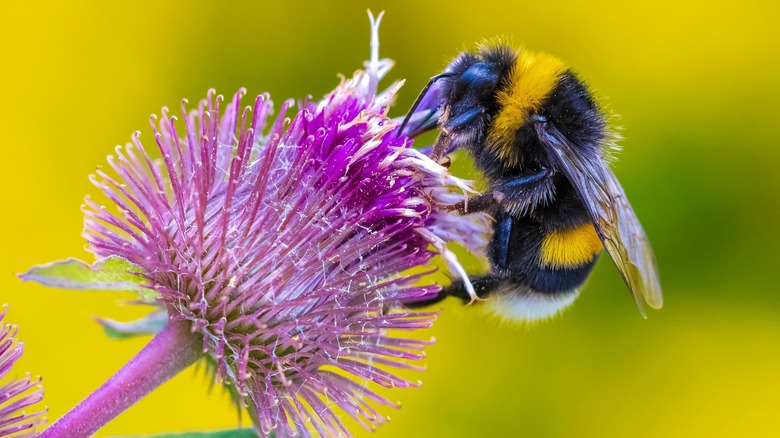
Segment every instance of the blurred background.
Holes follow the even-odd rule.
[[[391,391],[388,396],[404,404],[374,436],[606,437],[775,436],[780,432],[780,300],[777,277],[780,270],[780,180],[777,129],[780,82],[778,3],[766,1],[712,2],[659,0],[649,7],[614,1],[582,2],[401,1],[387,2],[254,2],[138,2],[133,5],[98,2],[12,2],[5,5],[0,34],[5,102],[1,107],[3,244],[0,265],[1,301],[11,304],[6,320],[19,324],[27,351],[18,369],[42,375],[52,422],[97,387],[142,347],[147,340],[111,341],[91,319],[92,314],[127,320],[141,314],[141,309],[116,306],[121,295],[52,290],[18,280],[14,275],[34,265],[71,256],[90,260],[81,237],[83,196],[95,192],[86,177],[138,128],[150,139],[148,117],[163,105],[177,107],[181,97],[196,103],[211,86],[228,95],[244,85],[252,96],[268,90],[277,103],[288,97],[321,96],[337,85],[337,73],[351,74],[369,55],[369,28],[365,9],[387,10],[381,30],[381,55],[398,61],[389,79],[408,79],[393,114],[402,115],[430,76],[440,71],[454,55],[485,37],[507,35],[517,44],[558,55],[578,71],[621,117],[625,140],[616,171],[656,250],[666,300],[664,309],[641,318],[615,268],[603,257],[577,304],[558,319],[529,328],[505,326],[457,303],[448,303],[431,334],[438,342],[428,350],[427,371],[410,377],[424,379],[423,388]],[[97,436],[236,427],[238,417],[221,391],[209,393],[206,378],[187,370],[109,424]],[[469,175],[467,161],[458,159],[454,172]]]

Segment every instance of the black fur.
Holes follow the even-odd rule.
[[[498,91],[509,85],[508,76],[517,60],[517,52],[509,46],[499,45],[471,53],[463,53],[450,64],[444,72],[453,74],[441,79],[443,116],[440,120],[441,135],[437,141],[446,144],[447,149],[465,148],[474,156],[476,165],[491,183],[487,193],[481,196],[475,205],[494,217],[494,236],[487,250],[492,273],[472,279],[477,295],[483,297],[490,294],[501,284],[512,284],[543,293],[561,293],[575,290],[584,282],[594,266],[597,256],[583,265],[571,268],[553,268],[542,266],[540,259],[542,241],[551,231],[575,228],[591,221],[578,195],[566,177],[559,172],[536,132],[535,123],[548,123],[556,127],[572,145],[589,155],[599,153],[606,129],[604,116],[584,84],[570,71],[565,71],[550,94],[514,134],[512,143],[522,157],[521,164],[512,164],[503,159],[486,143],[492,121],[501,110],[496,96]],[[449,295],[468,300],[463,284],[458,282],[446,288],[434,299],[412,304],[416,306],[431,304]],[[544,175],[544,179],[535,178],[527,184],[520,180],[530,174]]]
[[[539,257],[542,241],[548,233],[546,229],[549,225],[532,217],[527,216],[521,217],[512,216],[498,208],[495,214],[494,230],[495,234],[488,248],[488,255],[494,276],[510,280],[514,283],[530,287],[533,291],[548,293],[569,291],[575,289],[584,282],[596,261],[596,256],[588,262],[575,268],[554,268],[542,266]],[[580,220],[579,226],[585,222]]]

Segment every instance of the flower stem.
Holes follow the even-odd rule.
[[[192,364],[203,355],[203,337],[192,332],[190,322],[171,320],[165,328],[159,333],[134,357],[122,368],[99,388],[45,431],[40,434],[38,438],[54,438],[87,437],[92,435],[111,420],[156,388]]]

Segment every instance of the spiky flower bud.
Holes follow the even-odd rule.
[[[16,362],[22,355],[24,351],[24,343],[16,341],[15,337],[18,331],[18,326],[3,323],[0,327],[0,387],[0,437],[32,437],[36,435],[35,428],[46,421],[44,415],[47,409],[41,409],[35,406],[43,400],[43,391],[40,377],[34,378],[28,374],[21,378],[12,377],[11,372]],[[0,315],[0,323],[4,318],[7,312],[7,304]],[[31,413],[26,413],[31,407],[35,411]]]
[[[98,170],[92,181],[114,205],[110,208],[86,198],[84,235],[100,263],[127,261],[168,312],[168,327],[114,378],[47,432],[50,437],[66,430],[89,435],[127,406],[117,407],[97,421],[92,413],[120,391],[128,406],[188,363],[183,359],[148,379],[147,368],[173,355],[197,359],[186,350],[191,343],[216,362],[219,377],[235,387],[240,398],[248,406],[258,432],[282,436],[349,434],[340,417],[339,410],[370,429],[385,420],[376,407],[393,404],[366,386],[371,382],[386,387],[405,387],[417,385],[396,375],[392,369],[415,368],[428,342],[412,339],[407,333],[430,326],[436,314],[404,310],[402,303],[433,297],[440,288],[424,277],[435,268],[432,259],[439,254],[462,274],[446,243],[456,240],[468,247],[479,246],[486,223],[477,216],[461,217],[436,209],[470,188],[416,149],[386,114],[400,83],[377,94],[377,82],[391,68],[391,61],[378,59],[377,24],[373,21],[372,56],[365,71],[359,71],[318,102],[285,102],[273,119],[273,105],[267,95],[258,96],[250,107],[242,107],[243,89],[227,103],[213,91],[190,112],[183,101],[180,122],[163,108],[162,117],[152,119],[153,137],[162,159],[155,160],[136,132],[131,145],[119,147],[109,160],[110,170]],[[134,394],[120,383],[140,378],[145,379]],[[56,285],[31,271],[25,278]],[[198,336],[196,344],[181,334]]]

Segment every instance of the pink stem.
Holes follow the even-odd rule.
[[[156,388],[192,364],[203,355],[203,339],[201,335],[192,332],[191,322],[171,320],[165,328],[159,333],[131,360],[97,390],[39,435],[39,438],[71,438],[91,436],[111,420]]]

